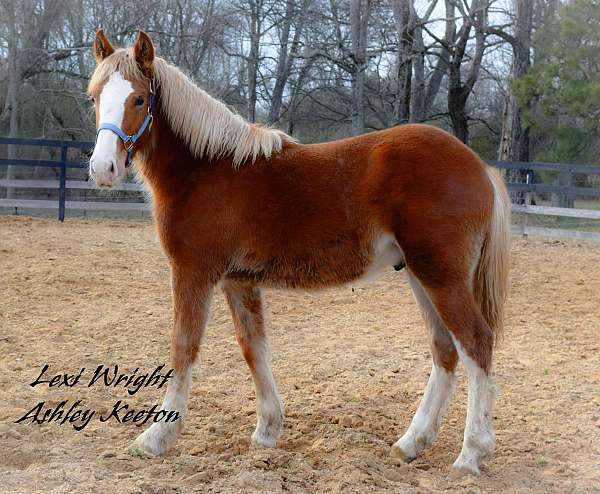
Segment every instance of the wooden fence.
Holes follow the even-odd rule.
[[[66,199],[66,189],[77,189],[96,190],[95,184],[80,180],[67,180],[67,168],[87,168],[87,164],[79,161],[67,161],[68,150],[72,148],[88,151],[92,148],[94,142],[32,139],[0,138],[0,145],[39,146],[50,148],[58,148],[62,151],[60,160],[0,159],[0,165],[53,167],[59,169],[59,180],[0,179],[0,188],[15,189],[58,189],[58,200],[25,199],[21,198],[0,199],[0,207],[13,208],[16,215],[19,209],[58,209],[58,219],[63,222],[66,210],[143,211],[150,210],[150,205],[144,202],[86,201],[71,201]],[[548,193],[567,194],[573,196],[600,197],[600,188],[556,185],[533,183],[533,173],[540,170],[572,174],[600,174],[600,166],[592,165],[523,162],[501,162],[493,161],[489,164],[501,169],[517,169],[526,171],[527,183],[507,183],[509,190],[523,192],[526,198],[525,205],[513,205],[513,211],[522,214],[523,220],[519,223],[513,225],[513,231],[525,235],[540,235],[600,241],[600,232],[583,231],[532,226],[528,224],[528,216],[534,215],[554,216],[600,220],[600,210],[540,206],[531,204],[531,195]],[[136,183],[123,183],[113,189],[119,191],[138,192],[143,191],[143,187]]]
[[[525,196],[525,205],[512,204],[513,212],[522,214],[522,221],[513,225],[513,232],[525,235],[535,235],[600,241],[600,232],[553,228],[529,225],[528,218],[531,215],[553,216],[586,219],[600,220],[600,210],[541,206],[532,204],[532,198],[534,194],[546,194],[551,193],[596,198],[600,198],[600,188],[533,183],[534,171],[548,171],[566,174],[600,174],[600,166],[594,165],[547,163],[535,162],[507,162],[492,161],[488,163],[500,169],[511,170],[524,170],[526,174],[526,183],[506,183],[509,191],[523,192]]]

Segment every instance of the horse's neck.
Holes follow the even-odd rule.
[[[151,189],[155,199],[159,198],[163,201],[180,196],[183,191],[189,186],[195,170],[204,165],[203,160],[197,158],[192,155],[188,147],[172,130],[164,117],[158,113],[154,119],[150,143],[147,150],[143,155],[139,168],[144,180]]]

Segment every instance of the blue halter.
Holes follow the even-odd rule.
[[[127,167],[131,166],[131,162],[133,151],[133,146],[146,130],[146,129],[150,130],[152,125],[153,117],[154,83],[153,79],[150,83],[150,90],[148,98],[147,114],[141,125],[135,133],[131,135],[126,134],[121,128],[111,123],[100,123],[97,129],[96,136],[96,141],[100,131],[104,129],[112,131],[114,133],[122,140],[127,152],[127,157],[125,165]]]

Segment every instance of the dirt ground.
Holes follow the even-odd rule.
[[[171,312],[168,269],[150,223],[103,220],[68,220],[63,224],[50,220],[0,216],[0,492],[170,493],[175,492],[434,492],[462,490],[472,492],[600,492],[600,244],[531,238],[514,240],[512,280],[506,336],[496,355],[496,377],[499,393],[495,414],[497,452],[484,464],[481,477],[449,480],[449,467],[460,451],[466,404],[465,380],[462,371],[457,392],[434,447],[408,466],[389,457],[390,446],[407,427],[424,390],[431,364],[424,327],[404,275],[392,271],[371,285],[335,289],[318,293],[267,291],[274,369],[286,406],[285,429],[277,449],[263,450],[249,446],[256,416],[252,382],[235,341],[222,294],[217,294],[192,390],[190,417],[178,446],[164,458],[143,458],[125,449],[142,429],[131,423],[91,421],[81,433],[68,424],[19,425],[14,422],[42,400],[48,408],[66,400],[107,414],[118,399],[141,411],[161,402],[164,389],[146,388],[130,397],[124,388],[78,385],[71,387],[30,386],[46,363],[50,373],[77,373],[84,366],[87,377],[99,364],[118,364],[123,371],[148,372],[167,361]]]

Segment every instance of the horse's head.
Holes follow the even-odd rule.
[[[90,174],[99,186],[112,187],[122,179],[133,155],[145,146],[151,128],[154,95],[153,78],[154,47],[149,35],[140,31],[132,48],[115,50],[103,32],[99,30],[96,35],[93,48],[97,65],[88,88],[88,92],[95,106],[97,134],[95,147],[90,162]]]

